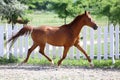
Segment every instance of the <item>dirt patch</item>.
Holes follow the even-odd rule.
[[[21,66],[1,65],[0,68],[0,80],[120,80],[120,70],[114,69],[97,69],[91,68],[93,69],[80,67],[63,66],[60,68],[59,68],[55,66],[39,66],[25,65]]]

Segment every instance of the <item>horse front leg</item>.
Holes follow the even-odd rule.
[[[78,42],[77,44],[73,45],[76,47],[85,55],[87,59],[90,64],[91,67],[95,66],[94,65],[91,60],[90,58],[85,51],[80,45]]]
[[[65,58],[66,58],[67,54],[68,51],[70,47],[64,47],[64,50],[62,58],[58,61],[58,66],[60,66],[60,65]]]
[[[54,63],[54,61],[47,56],[44,51],[45,47],[45,44],[38,45],[40,46],[39,54],[40,52],[46,59],[47,57],[47,60],[51,62],[52,66]]]

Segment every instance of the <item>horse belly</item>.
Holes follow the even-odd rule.
[[[47,39],[47,43],[52,45],[55,46],[63,46],[64,45],[65,41],[64,37],[55,36],[57,37],[53,36],[55,37],[51,36],[53,37],[48,37]]]

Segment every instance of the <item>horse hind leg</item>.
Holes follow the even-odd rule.
[[[52,63],[50,64],[54,64],[53,60],[51,59],[46,55],[44,51],[45,47],[45,44],[41,45],[39,45],[40,47],[39,53],[40,53],[46,58],[48,58],[46,59]]]
[[[33,44],[31,47],[31,48],[28,49],[27,57],[25,59],[21,64],[26,63],[28,60],[31,53],[38,45],[34,43]]]

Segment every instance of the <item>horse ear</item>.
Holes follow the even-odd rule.
[[[87,14],[87,11],[85,11],[85,14]]]
[[[85,12],[86,15],[91,13],[86,11]]]
[[[90,12],[87,13],[90,14]]]

